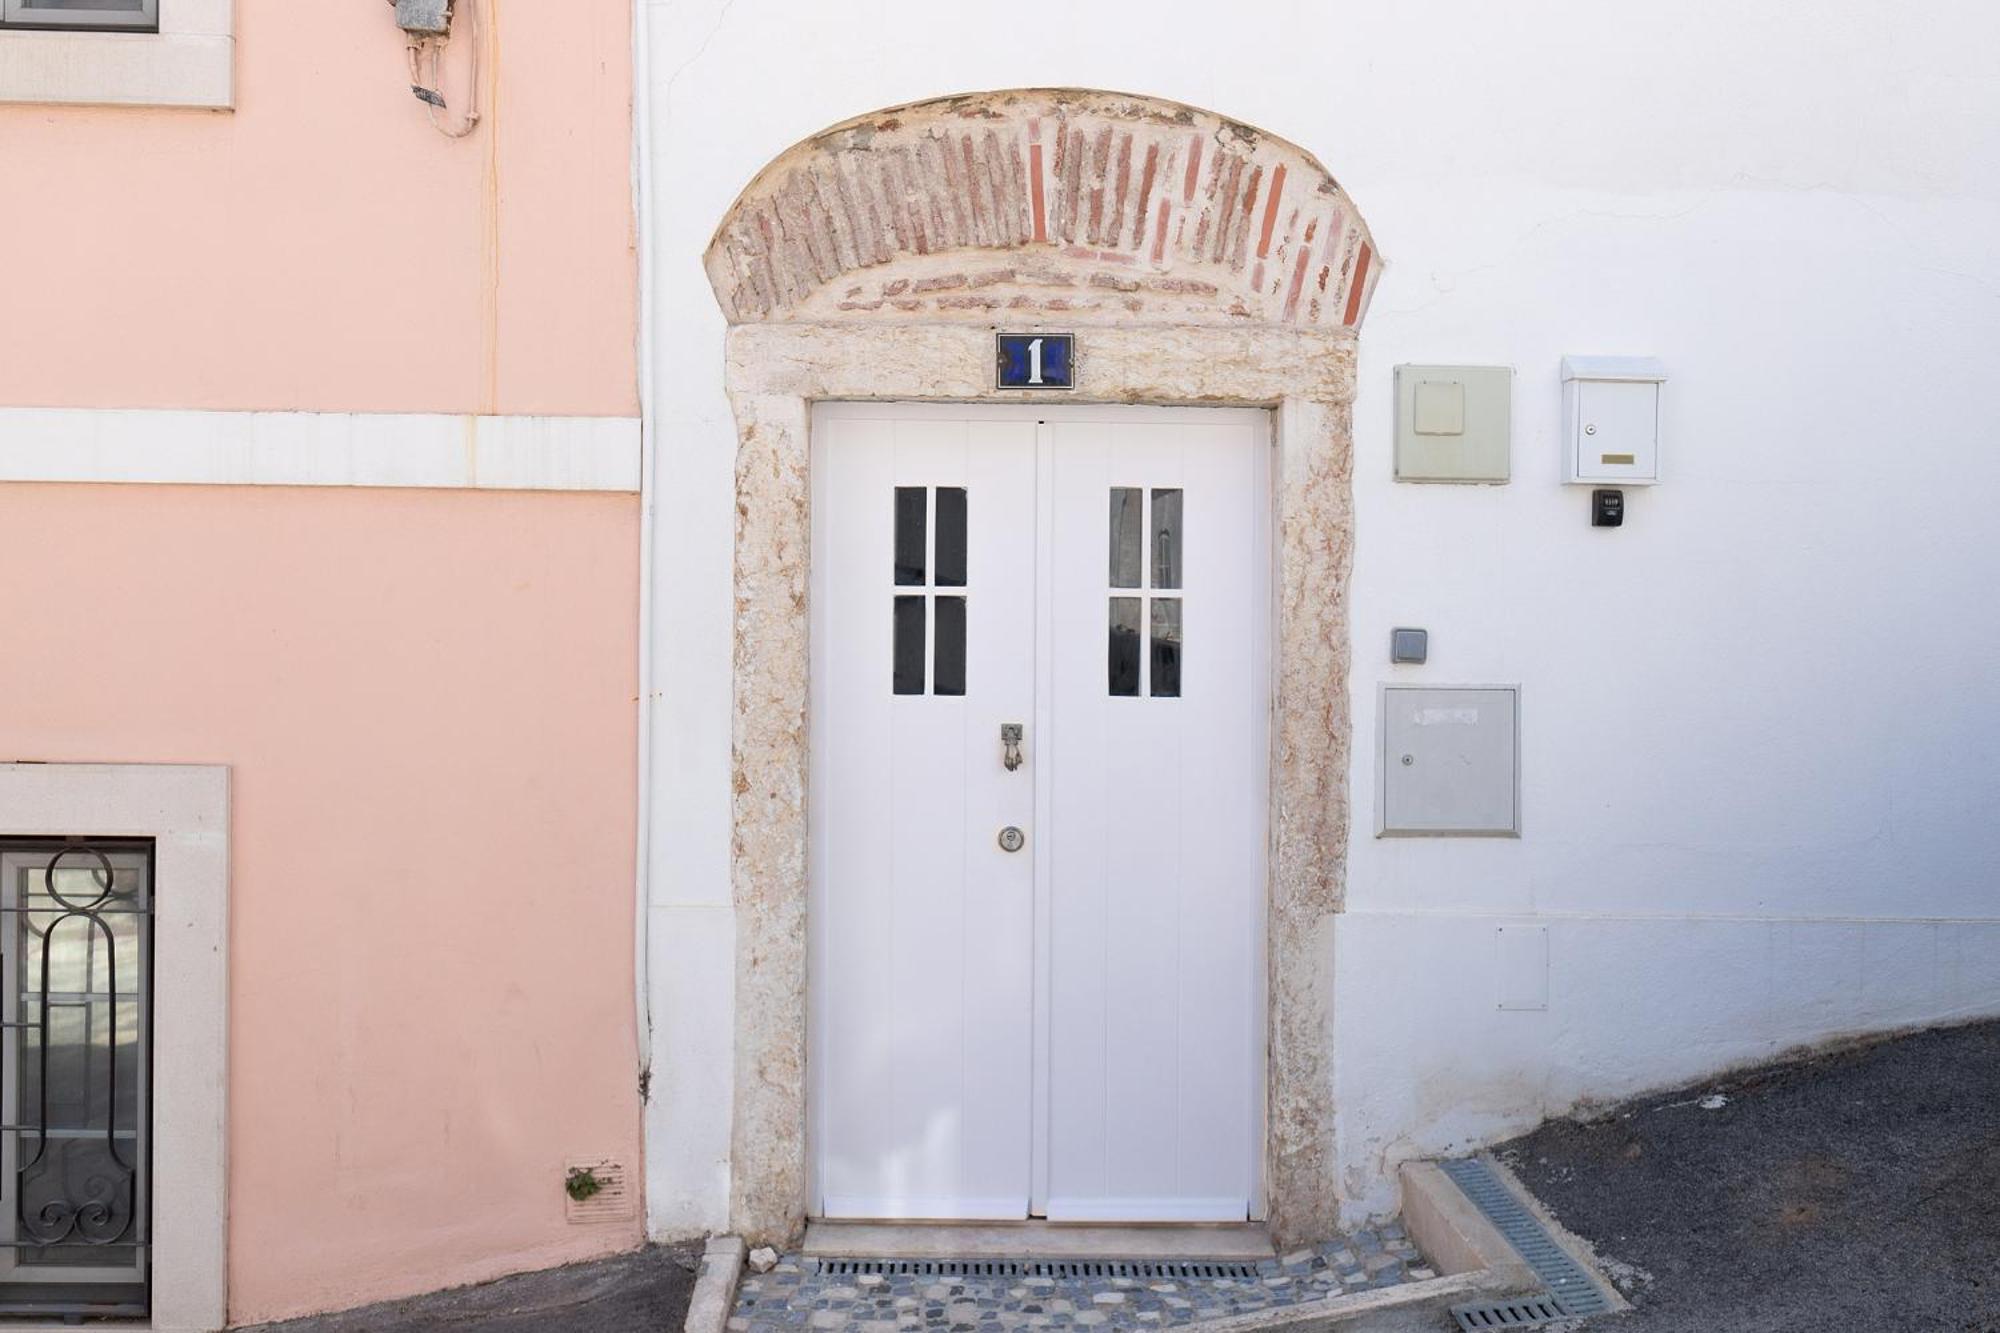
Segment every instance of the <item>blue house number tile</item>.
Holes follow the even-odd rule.
[[[1065,389],[1073,387],[1073,334],[1018,334],[998,333],[997,387],[1004,389]]]

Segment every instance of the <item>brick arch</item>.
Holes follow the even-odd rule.
[[[1381,266],[1366,226],[1341,187],[1309,153],[1261,130],[1174,102],[1105,92],[1041,88],[957,96],[883,110],[845,122],[800,143],[772,162],[738,197],[711,241],[704,262],[730,324],[1054,317],[1068,323],[1128,322],[1256,324],[1334,330],[1358,328]]]

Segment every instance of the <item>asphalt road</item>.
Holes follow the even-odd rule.
[[[2000,1332],[2000,1022],[1924,1032],[1739,1075],[1625,1106],[1591,1123],[1553,1122],[1498,1152],[1566,1226],[1625,1271],[1621,1282],[1636,1311],[1592,1326],[1660,1333],[1791,1333],[1795,1330],[1853,1330],[1873,1333]]]
[[[607,1260],[559,1268],[327,1316],[256,1326],[260,1333],[417,1333],[426,1329],[487,1333],[676,1333],[681,1328],[699,1260],[699,1247],[655,1247]]]

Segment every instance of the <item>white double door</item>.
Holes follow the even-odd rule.
[[[812,750],[812,1122],[815,1211],[829,1217],[1221,1222],[1260,1215],[1269,611],[1268,420],[1253,410],[836,404],[817,409],[813,429]]]

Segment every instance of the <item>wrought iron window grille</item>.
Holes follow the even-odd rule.
[[[0,1316],[121,1317],[148,1314],[151,993],[153,913],[153,850],[150,841],[69,839],[0,839],[0,985],[0,1271]]]

